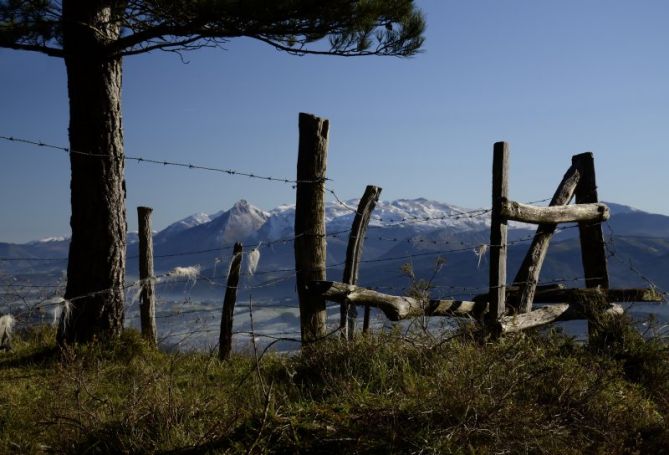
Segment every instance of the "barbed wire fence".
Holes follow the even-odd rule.
[[[220,330],[217,326],[221,314],[220,297],[208,297],[203,300],[195,289],[197,283],[213,289],[226,288],[228,284],[216,279],[216,266],[225,259],[217,254],[233,249],[233,245],[223,245],[215,248],[154,254],[155,259],[180,258],[214,254],[214,260],[211,277],[200,274],[186,279],[174,278],[174,273],[169,271],[151,278],[168,287],[183,285],[181,299],[159,299],[156,318],[163,323],[159,339],[165,345],[176,347],[204,347]],[[234,335],[249,340],[255,346],[257,339],[266,339],[265,347],[281,343],[301,344],[298,309],[295,290],[283,297],[288,303],[253,297],[267,290],[288,290],[300,271],[294,268],[278,267],[265,269],[261,268],[252,274],[242,274],[246,281],[237,289],[244,294],[235,310],[235,319],[241,320],[247,314],[250,322],[240,324]],[[433,216],[406,215],[397,217],[372,215],[372,221],[365,239],[383,242],[406,243],[413,248],[428,245],[445,247],[426,251],[416,250],[406,254],[362,259],[360,264],[397,263],[432,257],[438,258],[455,254],[472,253],[472,261],[480,261],[486,250],[497,245],[484,242],[468,243],[462,241],[431,239],[420,235],[408,238],[373,235],[374,230],[450,220],[484,220],[491,215],[492,208],[470,210],[457,210]],[[10,311],[19,325],[27,326],[38,323],[56,323],[69,302],[118,289],[106,289],[68,299],[64,298],[65,283],[61,280],[50,283],[21,281],[15,277],[0,277],[0,304],[5,311]],[[223,174],[291,185],[293,189],[300,183],[322,183],[337,205],[354,215],[358,214],[358,209],[352,207],[330,186],[324,184],[333,182],[327,178],[300,180],[258,174],[246,171],[127,155],[124,160],[144,164]],[[132,326],[138,323],[137,301],[136,294],[143,284],[142,280],[125,283],[127,324]],[[446,296],[466,296],[489,291],[489,286],[461,286],[432,284],[430,289],[439,292],[439,298]],[[102,155],[92,154],[34,140],[0,135],[0,140],[102,159]],[[622,263],[642,280],[658,290],[656,284],[615,251],[615,236],[608,222],[610,237],[605,243],[609,256]],[[38,263],[67,264],[67,257],[6,257],[0,257],[0,263]],[[244,249],[265,248],[291,244],[307,233],[300,233],[296,235],[244,244]],[[564,284],[584,281],[583,277],[563,276],[543,280],[541,284]],[[410,286],[392,286],[370,283],[370,289],[409,292]],[[253,323],[254,311],[258,314],[256,324],[264,322],[266,313],[274,317],[272,325],[256,330]],[[507,242],[507,247],[532,241],[536,235],[532,233]],[[351,229],[342,229],[324,234],[328,238],[344,238],[351,233]],[[324,268],[330,270],[340,270],[346,262],[333,262]],[[575,224],[558,228],[554,233],[560,233],[580,226]],[[269,276],[266,280],[255,284],[253,276]],[[526,203],[535,204],[551,201],[550,197]],[[198,271],[213,264],[196,263]],[[328,305],[329,311],[339,310],[339,304]],[[331,329],[327,337],[338,333],[338,329]],[[128,260],[137,259],[138,255],[131,255]],[[510,286],[523,283],[509,283]]]
[[[206,343],[188,345],[187,341],[203,337],[210,340],[219,332],[218,323],[221,311],[220,298],[210,298],[203,301],[194,301],[190,293],[195,286],[195,280],[208,287],[224,289],[228,284],[213,277],[198,275],[196,279],[175,279],[162,281],[167,286],[183,285],[182,292],[184,296],[180,301],[173,299],[159,299],[156,319],[162,323],[173,320],[175,324],[163,324],[160,341],[171,346],[190,346],[207,347]],[[5,307],[19,306],[21,310],[12,312],[19,324],[56,323],[59,313],[58,308],[63,305],[64,282],[49,284],[37,284],[5,281],[0,283],[2,303]],[[277,323],[272,331],[255,330],[255,338],[300,344],[299,329],[295,324],[299,317],[294,292],[289,303],[273,302],[258,302],[253,305],[255,311],[283,314],[286,321]],[[397,263],[398,270],[402,262],[422,257],[441,257],[459,253],[472,253],[472,262],[476,261],[474,252],[481,244],[476,243],[455,248],[374,259],[363,259],[360,263]],[[275,288],[287,282],[293,282],[295,270],[291,268],[276,268],[256,271],[255,275],[275,275],[266,280],[256,283],[245,283],[238,289],[248,294],[263,289]],[[438,292],[437,298],[464,296],[487,292],[489,286],[459,286],[434,284],[430,289]],[[137,298],[132,296],[140,289],[142,279],[124,285],[128,292],[127,305],[128,324],[136,326],[139,317],[136,308]],[[565,284],[584,281],[583,277],[564,276],[542,281],[542,284]],[[368,288],[404,294],[410,290],[410,284],[401,287],[384,285],[375,286],[371,284]],[[243,320],[247,310],[243,298],[235,310],[235,320]],[[519,244],[532,240],[533,233],[508,243]],[[251,330],[236,330],[233,335],[249,338]],[[326,266],[328,270],[342,269],[343,261]],[[170,277],[170,272],[155,276],[156,281]],[[189,252],[180,252],[179,255],[200,254],[200,250]],[[332,304],[329,309],[336,312],[338,305]],[[578,225],[564,227],[564,231],[578,227]],[[294,330],[284,330],[292,323]],[[178,329],[186,325],[190,326],[188,330]],[[101,290],[93,294],[108,292],[111,290]],[[87,297],[90,293],[70,300]],[[523,283],[510,283],[511,287]],[[242,273],[247,279],[251,276],[246,273]],[[614,240],[609,240],[606,245],[611,245]],[[642,276],[645,281],[650,282],[647,277]]]

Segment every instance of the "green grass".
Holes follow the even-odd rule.
[[[540,453],[563,454],[590,453],[667,453],[669,440],[669,355],[662,343],[646,342],[624,322],[604,321],[589,346],[581,346],[560,335],[525,334],[483,345],[464,336],[437,343],[426,337],[413,337],[410,342],[395,334],[376,335],[348,344],[332,339],[292,357],[268,354],[257,365],[252,356],[239,355],[224,363],[207,354],[169,354],[151,351],[132,330],[113,344],[89,346],[60,351],[53,344],[54,333],[48,328],[35,329],[15,340],[13,353],[0,353],[0,453],[477,453]]]

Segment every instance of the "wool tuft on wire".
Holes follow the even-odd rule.
[[[52,325],[57,327],[61,330],[65,330],[69,322],[72,307],[71,302],[61,297],[57,297],[51,300],[47,303],[55,304],[52,310]]]
[[[474,253],[475,255],[478,259],[477,265],[477,269],[481,267],[480,266],[482,259],[487,253],[488,249],[488,245],[486,244],[482,244],[480,245],[474,249]]]
[[[183,267],[178,266],[174,268],[163,276],[157,278],[156,281],[158,283],[165,283],[185,279],[191,286],[195,285],[200,274],[201,268],[199,265]]]
[[[259,263],[260,257],[260,252],[259,250],[262,243],[263,242],[259,242],[257,246],[252,250],[248,254],[246,260],[246,271],[249,276],[253,276],[257,269]]]
[[[52,320],[51,325],[55,327],[58,325],[62,312],[62,305],[61,305],[64,300],[61,296],[58,298],[52,299],[46,302],[46,303],[55,305],[51,310]]]
[[[149,283],[152,281],[157,282],[156,278],[151,277],[145,279],[134,282],[128,289],[128,293],[132,293],[131,297],[128,299],[130,303],[128,304],[131,306],[138,302],[140,298],[145,284]]]
[[[11,336],[14,325],[16,321],[12,315],[5,315],[0,318],[0,349],[11,349]]]
[[[214,260],[214,264],[212,276],[212,279],[215,279],[216,275],[217,267],[219,263],[223,262],[223,258],[219,257],[216,257]]]

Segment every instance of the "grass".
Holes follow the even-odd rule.
[[[558,334],[524,334],[484,345],[465,336],[438,343],[428,337],[414,336],[410,341],[393,333],[366,337],[349,344],[332,339],[291,357],[268,353],[258,364],[251,355],[237,355],[227,363],[205,353],[159,353],[148,348],[136,332],[128,331],[114,344],[86,346],[60,351],[53,344],[54,333],[48,328],[33,329],[14,341],[14,352],[0,354],[0,453],[460,453],[464,454],[521,453],[577,454],[667,453],[669,445],[669,356],[666,345],[642,339],[627,322],[603,321],[586,347]]]

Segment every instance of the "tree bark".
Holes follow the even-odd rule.
[[[124,283],[127,227],[125,208],[124,156],[121,117],[121,96],[122,62],[120,57],[107,54],[107,45],[119,37],[119,28],[111,18],[115,2],[105,1],[63,0],[63,46],[67,71],[70,118],[69,128],[71,175],[71,237],[68,267],[68,279],[65,298],[71,302],[72,308],[68,323],[59,339],[59,343],[86,342],[96,339],[108,339],[120,335],[123,326],[124,308]]]

